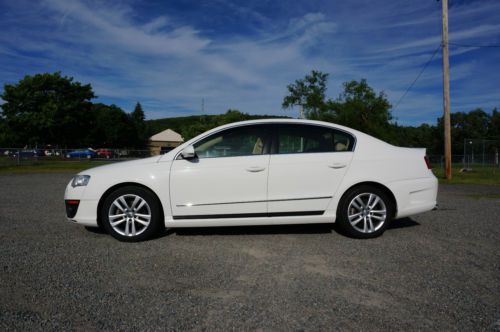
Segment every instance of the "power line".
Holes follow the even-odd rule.
[[[447,44],[461,47],[467,47],[484,48],[500,48],[500,45],[495,44],[483,45],[465,44],[450,42]]]
[[[415,84],[426,69],[435,56],[442,45],[440,43],[439,46],[435,49],[430,58],[425,64],[422,68],[421,70],[413,81],[400,98],[393,109],[395,110],[399,105],[403,99],[407,94],[410,90]]]

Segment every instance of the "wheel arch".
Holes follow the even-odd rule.
[[[160,207],[161,217],[162,221],[164,218],[164,209],[161,201],[159,197],[154,190],[143,184],[135,182],[123,182],[114,185],[107,189],[101,196],[98,203],[97,208],[97,223],[99,227],[103,227],[101,218],[100,218],[102,206],[107,197],[114,191],[120,188],[128,186],[133,186],[141,188],[146,190],[150,192],[156,198],[158,202]]]
[[[336,215],[338,215],[339,209],[341,207],[341,203],[346,195],[353,189],[357,187],[366,185],[369,186],[375,187],[383,191],[390,199],[393,205],[394,209],[394,215],[391,217],[395,217],[397,215],[398,207],[397,201],[395,196],[393,192],[386,186],[378,182],[372,181],[364,181],[352,185],[345,190],[342,195],[339,201],[338,202],[336,210]]]

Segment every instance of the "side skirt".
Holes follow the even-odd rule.
[[[223,219],[246,218],[280,217],[301,216],[314,216],[323,215],[325,211],[296,211],[294,212],[283,212],[261,213],[234,214],[205,215],[185,215],[175,216],[171,217],[175,220],[196,219]]]

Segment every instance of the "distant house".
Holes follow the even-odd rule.
[[[149,148],[152,155],[158,155],[167,152],[180,145],[184,140],[181,135],[171,129],[167,129],[150,137],[149,142]]]

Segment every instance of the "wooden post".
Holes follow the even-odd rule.
[[[442,0],[442,50],[443,72],[443,95],[444,117],[444,142],[445,166],[444,164],[445,172],[445,176],[448,180],[452,178],[451,169],[451,134],[450,113],[449,68],[448,41],[448,0]]]

